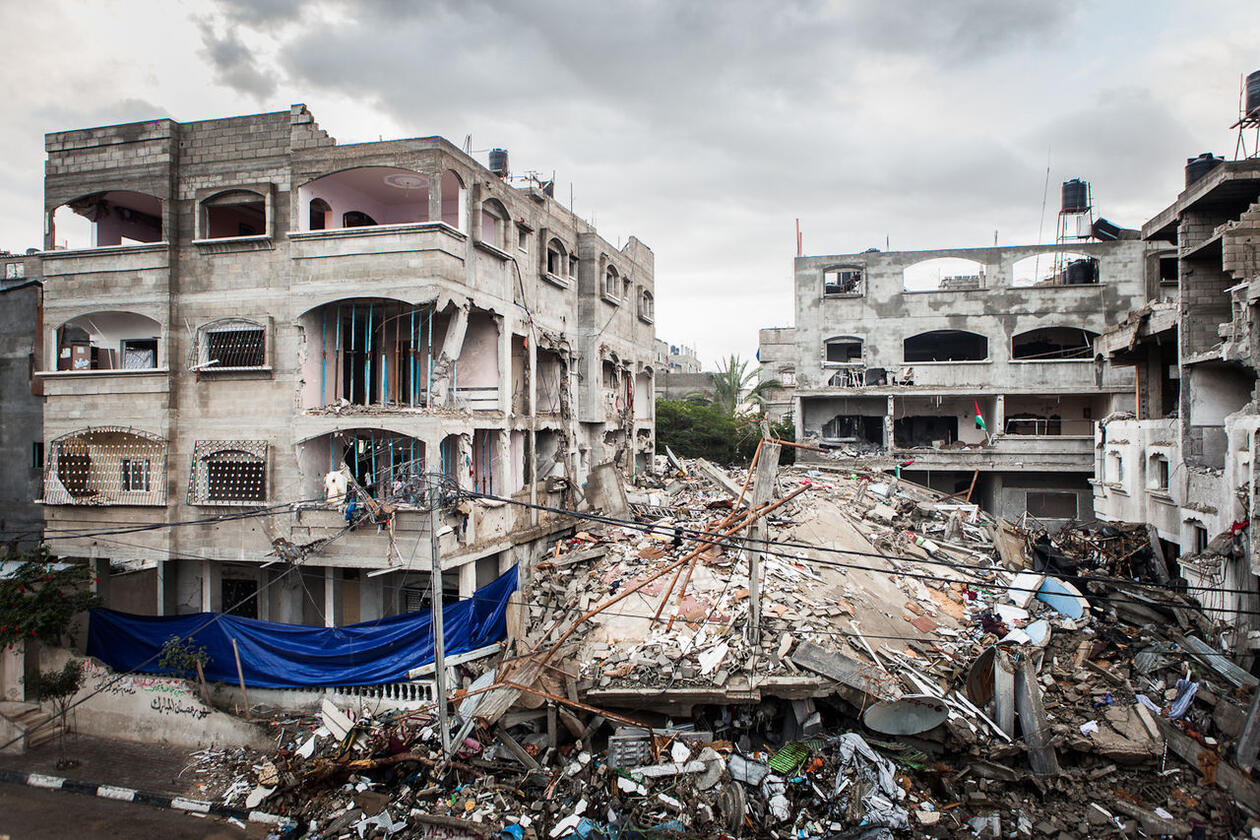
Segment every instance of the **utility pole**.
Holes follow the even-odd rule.
[[[442,751],[444,759],[450,755],[450,735],[449,731],[444,653],[443,608],[443,589],[438,530],[441,493],[440,489],[442,478],[439,473],[431,472],[429,476],[429,514],[431,557],[431,579],[432,595],[431,600],[434,661],[434,675],[439,727]]]

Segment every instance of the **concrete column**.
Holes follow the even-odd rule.
[[[385,613],[383,596],[384,592],[383,577],[369,577],[365,574],[360,574],[360,621],[370,621],[382,618]]]
[[[207,559],[200,560],[200,578],[201,600],[200,610],[203,612],[210,612],[213,610],[212,603],[212,586],[211,561]]]
[[[329,566],[324,566],[324,611],[325,627],[335,627],[336,623],[334,594],[336,590],[336,568]]]
[[[498,406],[505,416],[510,414],[512,406],[512,390],[511,323],[505,316],[493,315],[493,321],[498,331],[497,347],[499,356],[498,363]]]
[[[1005,395],[998,394],[994,399],[993,425],[990,430],[991,435],[1004,432],[1005,426]]]
[[[465,599],[471,597],[476,589],[476,561],[469,561],[458,567],[459,581],[459,595],[460,599]]]
[[[166,614],[165,603],[166,586],[165,575],[165,571],[166,561],[156,560],[155,577],[155,586],[156,594],[155,615],[161,616]]]
[[[437,173],[430,173],[428,176],[428,215],[430,221],[441,221],[442,215],[441,172]]]
[[[889,451],[895,448],[894,424],[895,416],[895,398],[889,394],[886,400],[886,413],[884,419],[884,427],[886,447]]]

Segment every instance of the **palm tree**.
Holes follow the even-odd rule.
[[[718,369],[713,375],[713,396],[711,402],[720,408],[722,412],[728,416],[735,416],[743,402],[750,402],[760,407],[764,407],[768,393],[784,387],[777,379],[759,380],[757,369],[748,370],[748,362],[732,354]]]

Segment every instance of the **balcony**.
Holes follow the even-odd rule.
[[[995,437],[991,443],[938,449],[930,448],[894,449],[894,456],[898,458],[914,458],[916,469],[983,470],[1016,470],[1092,472],[1094,465],[1094,441],[1092,435],[1003,435]]]

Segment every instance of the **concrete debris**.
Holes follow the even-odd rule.
[[[224,762],[223,796],[287,816],[309,837],[505,836],[505,840],[599,840],[677,833],[703,838],[1088,837],[1118,834],[1229,837],[1260,812],[1260,785],[1230,762],[1235,753],[1255,761],[1254,678],[1211,643],[1220,638],[1192,600],[1162,584],[1144,527],[1074,525],[1058,535],[1026,530],[884,472],[780,468],[770,496],[751,494],[749,473],[681,462],[670,466],[668,483],[627,495],[635,523],[586,523],[532,569],[522,586],[522,631],[513,649],[456,667],[455,755],[443,756],[433,711],[349,709],[326,701],[314,717],[276,720],[276,751],[251,763]],[[746,526],[764,513],[766,541],[749,544]],[[761,592],[761,634],[751,632],[752,600]],[[759,588],[749,578],[753,551],[761,555]]]

